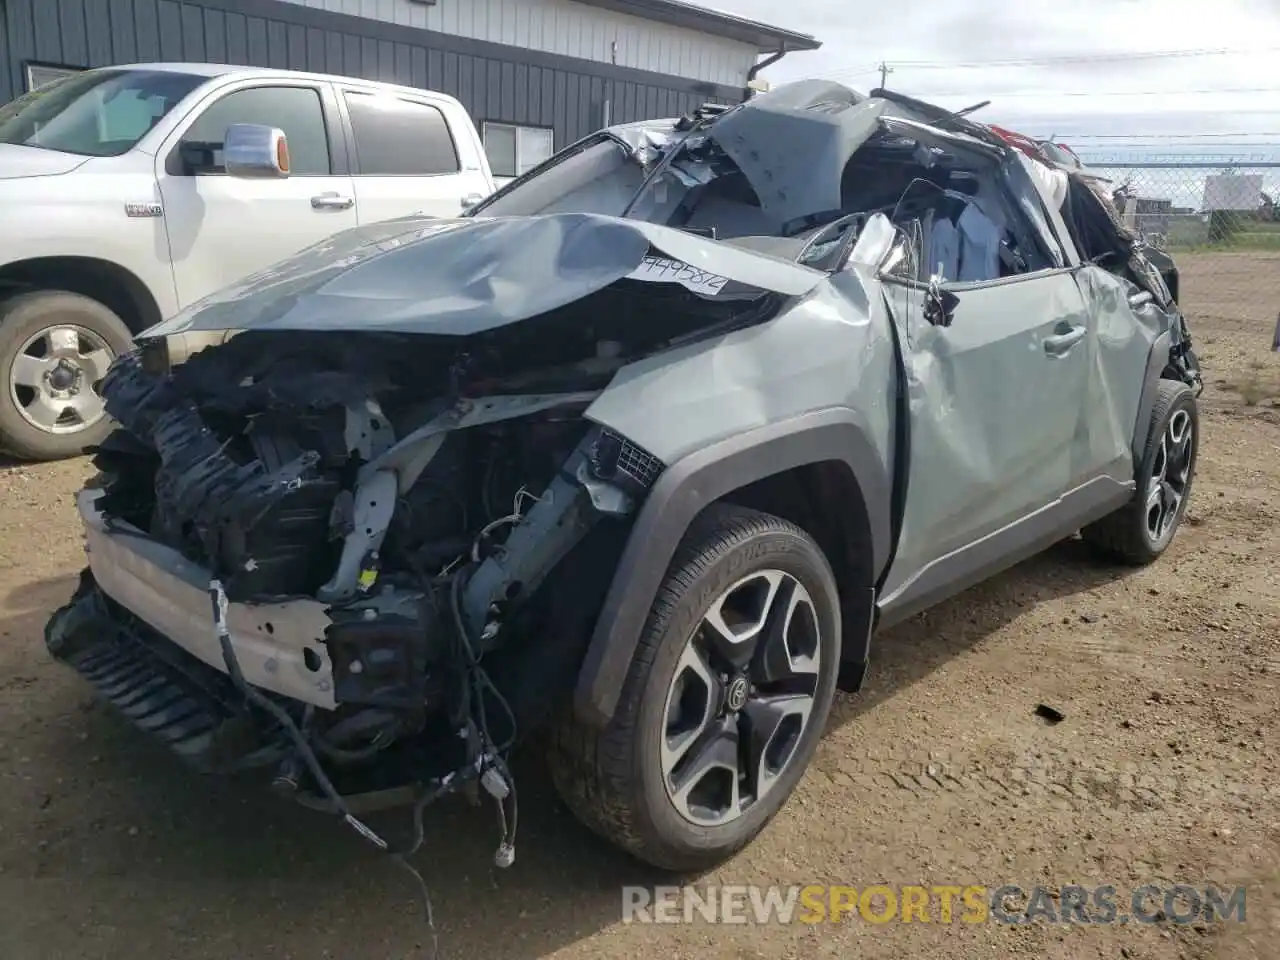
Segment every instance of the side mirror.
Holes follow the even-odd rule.
[[[959,305],[959,298],[952,292],[942,288],[935,278],[930,281],[924,308],[924,319],[932,325],[946,327],[951,325],[955,308]]]
[[[290,160],[286,136],[280,129],[262,125],[237,123],[229,126],[224,137],[223,150],[224,165],[228,175],[243,178],[287,178],[290,174]]]

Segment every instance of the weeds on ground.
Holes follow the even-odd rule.
[[[1233,381],[1228,381],[1225,385],[1226,389],[1237,394],[1245,407],[1256,407],[1268,404],[1273,405],[1280,405],[1280,364],[1269,364],[1265,361],[1256,359],[1248,362],[1245,370]]]

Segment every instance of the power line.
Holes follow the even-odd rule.
[[[867,75],[879,74],[882,64],[876,64],[871,66],[861,67],[852,67],[839,70],[823,72],[822,78],[827,80],[840,81]],[[892,64],[889,69],[892,70]]]
[[[1230,156],[1238,157],[1242,155],[1261,158],[1270,157],[1273,152],[1280,149],[1280,143],[1268,144],[1239,144],[1215,142],[1209,143],[1196,143],[1178,144],[1179,147],[1186,147],[1190,156],[1202,156],[1207,151],[1220,151],[1226,149],[1231,151]],[[1104,144],[1094,143],[1079,144],[1079,148],[1091,156],[1108,155],[1117,155],[1095,152],[1102,150],[1121,150],[1127,155],[1135,151],[1153,151],[1161,148],[1159,144],[1127,143],[1108,142]],[[1059,135],[1056,140],[1075,142],[1078,138]],[[1181,156],[1182,154],[1170,154],[1166,152],[1160,156]]]
[[[1008,97],[1047,96],[1073,97],[1158,96],[1222,94],[1261,94],[1265,93],[1280,94],[1280,86],[1273,85],[1265,87],[1243,87],[1201,88],[1178,90],[1149,90],[1092,92],[1086,91],[1024,90],[1000,92],[983,91],[984,96]],[[878,74],[884,69],[891,74],[898,67],[908,66],[900,62],[894,63],[887,62],[870,67],[854,70],[828,71],[823,75],[825,79],[837,81]],[[918,96],[969,96],[978,95],[973,91],[960,90],[956,91],[922,91]]]
[[[1170,140],[1185,139],[1217,139],[1259,137],[1265,136],[1274,137],[1277,133],[1251,132],[1219,133],[1214,132],[1200,133],[1139,134],[1072,134],[1073,139],[1120,140],[1143,139]]]
[[[1082,97],[1173,96],[1219,94],[1260,93],[1280,94],[1280,86],[1264,87],[1210,88],[1178,90],[1111,91],[1096,92],[1082,91],[1015,91],[978,93],[973,91],[929,91],[917,93],[918,97],[962,97],[987,96],[997,103],[1004,97]]]
[[[1051,137],[1040,138],[1076,144],[1080,149],[1093,152],[1115,150],[1161,150],[1167,152],[1172,148],[1195,152],[1229,150],[1233,153],[1248,151],[1259,154],[1267,154],[1280,148],[1280,142],[1260,143],[1227,142],[1221,141],[1156,142],[1140,142],[1140,140],[1113,140],[1099,141],[1089,138],[1083,138],[1058,131]]]
[[[1203,145],[1201,149],[1182,153],[1171,153],[1155,149],[1150,145],[1122,145],[1108,144],[1105,150],[1098,145],[1083,146],[1077,145],[1082,157],[1095,164],[1104,162],[1100,158],[1123,159],[1141,155],[1149,158],[1184,159],[1222,158],[1246,166],[1252,161],[1263,163],[1275,162],[1276,157],[1272,154],[1249,146],[1223,151],[1223,144]]]
[[[1062,64],[1115,62],[1231,55],[1247,55],[1280,50],[1280,45],[1250,48],[1208,48],[1156,51],[1138,51],[1072,55],[1053,57],[1038,57],[963,61],[893,60],[892,66],[919,69],[983,68],[1013,66],[1044,66]]]

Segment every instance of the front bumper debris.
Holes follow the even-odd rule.
[[[260,719],[243,707],[230,679],[118,608],[98,587],[90,571],[84,571],[79,588],[70,603],[56,611],[44,629],[47,648],[54,658],[71,666],[95,687],[97,693],[140,729],[166,744],[171,750],[201,772],[226,774],[268,767],[280,762],[286,748],[282,737],[272,735]]]
[[[76,498],[84,529],[90,569],[100,590],[180,649],[225,676],[225,666],[213,625],[208,592],[209,572],[138,529],[120,521],[109,524],[99,508],[101,490],[85,489]],[[335,708],[331,665],[323,639],[330,621],[324,604],[306,598],[261,604],[232,603],[227,611],[232,645],[247,681],[259,689],[324,709]]]
[[[95,688],[96,693],[144,733],[160,741],[200,774],[235,776],[275,786],[292,801],[325,812],[337,812],[305,771],[282,782],[281,770],[298,767],[295,747],[283,729],[266,712],[245,701],[226,672],[215,669],[120,606],[102,591],[90,570],[85,570],[72,601],[53,613],[45,628],[46,646],[53,658],[73,668]],[[326,769],[349,812],[357,814],[414,805],[425,789],[421,778],[442,775],[459,765],[461,745],[455,736],[433,746],[409,743],[391,745],[373,764]],[[312,706],[284,697],[268,694],[297,720]]]

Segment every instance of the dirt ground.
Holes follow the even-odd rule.
[[[1280,927],[1280,354],[1268,352],[1280,299],[1280,255],[1184,258],[1184,297],[1206,369],[1202,453],[1188,520],[1167,558],[1140,573],[1099,566],[1071,541],[877,638],[868,688],[841,700],[815,763],[793,800],[755,845],[701,883],[1043,885],[1114,883],[1122,892],[1147,883],[1247,884],[1246,924],[1123,926],[871,924],[857,918],[835,926],[643,926],[620,924],[621,885],[664,882],[587,835],[558,804],[536,760],[521,765],[522,824],[516,865],[503,873],[489,866],[497,831],[490,811],[453,803],[435,811],[418,864],[430,886],[444,953],[451,957],[528,958],[940,958],[1276,958]],[[89,468],[78,462],[5,468],[0,477],[0,956],[14,960],[65,958],[400,958],[426,956],[427,932],[413,880],[328,818],[288,807],[264,794],[202,781],[92,700],[87,684],[46,656],[41,631],[48,613],[68,596],[83,559],[71,498]],[[1066,719],[1051,727],[1032,714],[1040,702],[1062,710]]]

